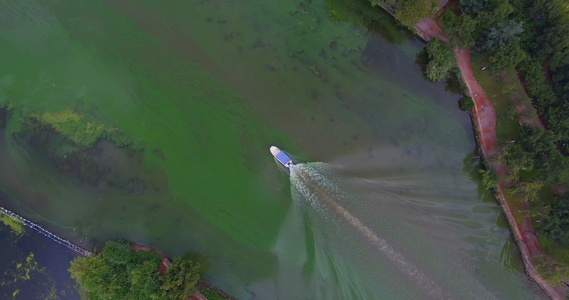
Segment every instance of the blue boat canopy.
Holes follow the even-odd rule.
[[[292,160],[291,159],[285,152],[281,151],[276,156],[277,159],[284,165],[285,165]]]

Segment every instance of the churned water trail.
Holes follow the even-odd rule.
[[[359,232],[370,244],[398,267],[402,273],[406,275],[425,295],[432,299],[444,299],[448,298],[438,284],[396,250],[383,238],[359,220],[359,219],[338,203],[337,199],[344,196],[339,190],[336,184],[330,179],[333,175],[331,169],[325,163],[306,163],[296,165],[290,168],[290,175],[292,195],[294,199],[305,199],[313,209],[320,213],[324,213],[327,210],[332,210],[345,221]]]

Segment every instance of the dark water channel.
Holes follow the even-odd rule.
[[[78,299],[79,295],[76,289],[76,284],[67,271],[69,267],[69,261],[77,256],[74,252],[30,230],[26,230],[21,234],[17,234],[9,227],[0,222],[0,242],[1,246],[0,263],[0,298],[5,299]]]
[[[535,299],[541,297],[524,275],[519,256],[494,198],[478,186],[478,163],[469,116],[457,109],[458,96],[448,84],[425,81],[420,67],[422,43],[381,11],[370,7],[366,1],[346,0],[233,1],[213,0],[185,1],[4,1],[0,2],[0,104],[10,108],[0,146],[0,188],[10,209],[86,247],[101,246],[106,240],[122,238],[155,247],[172,256],[195,250],[211,258],[208,280],[240,298],[273,299]],[[67,148],[52,141],[48,152],[43,144],[31,143],[22,136],[21,116],[27,113],[60,113],[70,109],[87,121],[119,129],[133,142],[129,150],[102,141],[80,158],[81,165],[97,166],[97,172],[84,172],[84,167],[61,168]],[[306,194],[291,192],[290,176],[276,165],[267,149],[274,144],[286,150],[299,162],[325,161],[319,175],[307,175]],[[416,270],[441,290],[426,289]]]

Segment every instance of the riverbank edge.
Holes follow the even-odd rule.
[[[472,78],[479,87],[472,86],[472,81],[464,80],[464,82],[468,88],[468,94],[474,101],[475,105],[474,109],[471,113],[471,120],[475,128],[474,132],[478,150],[490,167],[499,174],[502,166],[494,164],[490,164],[488,158],[497,153],[496,142],[485,146],[485,135],[496,136],[496,124],[497,118],[494,109],[493,104],[488,100],[486,95],[474,76],[470,63],[466,64],[461,64],[461,52],[467,52],[470,59],[470,52],[465,49],[460,49],[456,47],[453,52],[460,70],[464,79],[465,73],[471,73]],[[498,201],[507,220],[513,236],[520,251],[527,276],[540,287],[549,298],[556,300],[563,300],[563,298],[537,271],[533,263],[528,249],[524,243],[522,232],[514,217],[513,213],[507,201],[502,188],[505,182],[500,182],[497,187],[494,195]],[[434,34],[432,30],[425,30],[420,26],[433,22],[438,26],[437,22],[429,18],[423,19],[415,28],[415,33],[425,41],[429,41],[433,38],[439,38],[447,43],[449,41],[440,29],[440,35]],[[487,109],[488,105],[492,106],[491,109],[494,121],[492,125],[492,132],[489,132],[487,126],[483,126],[480,116],[480,107]],[[482,90],[482,93],[476,97],[478,93],[474,93],[473,90]],[[469,68],[464,67],[469,64]]]
[[[496,143],[485,146],[484,134],[496,137],[496,116],[493,105],[488,99],[486,95],[474,76],[471,64],[469,69],[464,69],[465,64],[460,65],[461,59],[461,51],[467,51],[470,59],[470,51],[456,47],[453,52],[460,70],[463,76],[462,80],[468,88],[468,93],[475,103],[474,109],[471,113],[471,121],[474,125],[473,129],[478,151],[486,162],[489,162],[488,158],[496,152]],[[515,241],[521,253],[524,268],[528,277],[540,287],[547,296],[554,300],[563,300],[563,298],[537,271],[531,260],[531,256],[527,248],[524,243],[522,233],[502,190],[503,182],[500,182],[494,195],[498,201],[507,220]],[[419,23],[412,28],[407,27],[424,41],[427,42],[434,38],[438,38],[448,43],[449,42],[438,23],[431,18],[422,18]],[[484,127],[480,118],[479,108],[483,107],[486,108],[490,103],[494,121],[492,125],[494,132],[488,132],[488,128]],[[471,81],[464,79],[464,73],[470,73],[479,90],[482,90],[482,97],[473,97],[478,94],[473,92],[474,88]],[[399,21],[395,15],[387,8],[380,5],[377,5],[392,16],[395,19]],[[498,173],[501,166],[490,164],[490,167]],[[442,4],[439,10],[443,8]]]

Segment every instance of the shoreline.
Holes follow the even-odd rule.
[[[489,162],[488,158],[498,153],[497,146],[496,129],[497,119],[493,103],[489,99],[475,77],[472,70],[470,50],[465,49],[461,49],[457,46],[453,51],[458,66],[462,74],[462,78],[469,91],[469,95],[475,103],[471,116],[477,147],[484,159]],[[541,251],[538,240],[535,236],[531,236],[524,240],[522,233],[523,225],[533,228],[531,221],[527,224],[522,223],[518,225],[503,192],[502,187],[505,183],[500,180],[495,195],[505,215],[513,237],[519,249],[527,276],[540,287],[545,294],[552,299],[557,300],[563,300],[563,298],[537,271],[531,260],[533,251],[536,254]],[[448,43],[448,41],[441,28],[436,21],[430,18],[424,18],[415,27],[415,33],[425,41],[429,41],[434,38],[438,38]],[[501,177],[506,171],[506,166],[489,163],[489,166]]]

